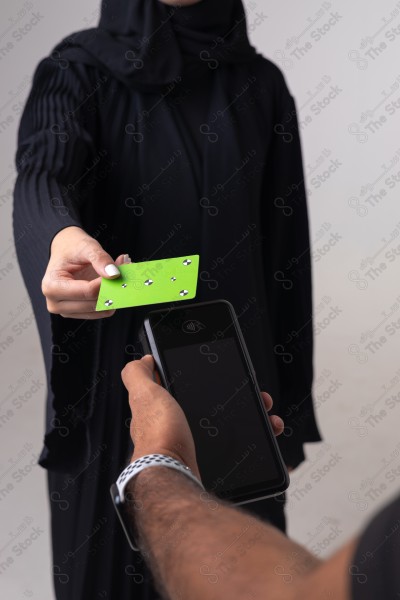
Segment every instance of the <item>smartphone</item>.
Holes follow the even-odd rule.
[[[263,402],[253,366],[232,304],[224,299],[214,300],[153,311],[147,314],[139,334],[144,353],[153,355],[161,383],[179,403],[185,413],[194,438],[198,464],[204,487],[217,496],[239,505],[282,493],[289,486],[289,476],[281,455]]]

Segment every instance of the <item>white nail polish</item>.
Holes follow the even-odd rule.
[[[120,273],[119,269],[113,264],[108,264],[110,265],[105,266],[105,272],[108,274],[106,275],[112,276],[119,275]]]
[[[130,256],[127,254],[125,254],[124,257],[124,264],[128,264],[132,262]]]

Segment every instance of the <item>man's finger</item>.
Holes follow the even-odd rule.
[[[281,435],[284,430],[284,423],[282,419],[277,415],[272,415],[268,418],[270,418],[270,422],[272,426],[274,433],[275,437]]]
[[[138,387],[140,384],[150,380],[154,381],[153,375],[154,367],[154,360],[152,355],[148,354],[137,360],[133,360],[127,363],[121,373],[122,378],[125,386],[129,389],[129,385],[133,380]]]
[[[148,370],[149,369],[152,372],[154,369],[154,359],[152,355],[151,354],[147,354],[137,361],[134,362],[139,362],[139,364],[144,364]]]
[[[277,415],[271,415],[269,418],[273,429],[274,435],[277,436],[281,435],[284,429],[284,423],[282,419]],[[265,407],[268,413],[272,409],[273,403],[272,397],[266,392],[262,391],[261,394]]]
[[[149,354],[144,356],[143,356],[141,360],[146,360],[146,362],[151,370],[151,375],[153,379],[157,384],[162,386],[161,378],[160,377],[155,365],[155,363],[153,355]]]
[[[273,404],[273,402],[272,397],[267,392],[261,391],[261,394],[264,405],[268,413],[272,408]]]

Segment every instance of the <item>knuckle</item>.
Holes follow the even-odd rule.
[[[132,370],[135,370],[135,361],[132,360],[125,365],[124,370],[126,375],[129,375],[130,372],[132,372]]]
[[[93,238],[89,236],[85,236],[80,242],[78,246],[78,253],[83,256],[92,263],[96,258],[96,254],[101,248],[100,244]]]
[[[82,290],[83,296],[85,300],[92,300],[93,298],[91,290],[91,282],[89,282],[88,285],[84,285],[82,288]]]
[[[46,303],[47,309],[49,313],[54,314],[58,314],[57,306],[54,302],[47,300]]]
[[[138,370],[139,368],[140,370],[140,365],[138,365],[139,361],[132,360],[125,365],[124,372],[124,377],[130,379],[132,378],[137,379],[136,375]],[[137,384],[138,386],[141,385],[139,380],[138,379]]]
[[[104,253],[101,247],[95,240],[89,245],[88,252],[88,257],[91,262],[96,262],[101,256]]]
[[[64,291],[69,288],[70,282],[63,277],[62,271],[57,270],[47,271],[41,283],[41,289],[44,296],[57,300],[60,295],[60,291]]]
[[[42,279],[41,284],[41,290],[43,295],[46,296],[48,295],[49,290],[49,286],[47,276],[46,276]]]
[[[98,293],[100,285],[99,284],[99,280],[97,279],[93,279],[92,281],[88,282],[88,284],[84,289],[84,295],[86,300],[97,300]]]

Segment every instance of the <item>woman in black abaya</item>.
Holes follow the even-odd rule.
[[[33,306],[41,340],[48,385],[46,431],[40,463],[48,472],[52,525],[54,583],[58,600],[157,598],[141,557],[128,547],[110,499],[109,489],[130,456],[129,407],[120,373],[126,362],[143,354],[137,334],[146,312],[167,304],[121,310],[112,315],[94,313],[95,297],[105,265],[127,252],[135,262],[193,254],[201,255],[196,302],[224,298],[233,304],[255,367],[260,387],[273,395],[275,411],[285,419],[285,434],[278,440],[287,465],[293,468],[304,460],[303,443],[321,440],[314,417],[311,393],[312,367],[311,275],[307,210],[295,105],[279,69],[249,46],[242,0],[204,0],[187,7],[168,6],[159,0],[108,0],[103,3],[99,27],[74,33],[59,44],[38,66],[20,124],[16,162],[18,173],[14,196],[14,233],[19,263]],[[246,506],[285,530],[283,502],[272,499]]]

